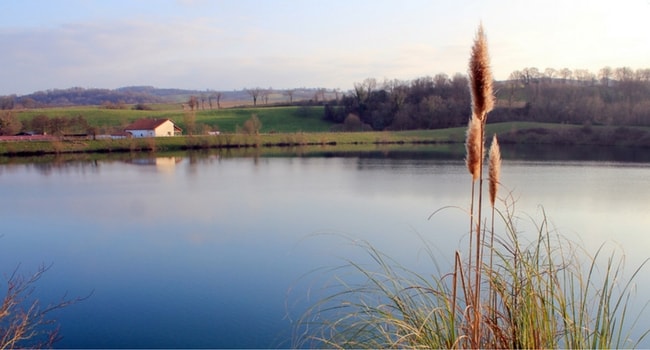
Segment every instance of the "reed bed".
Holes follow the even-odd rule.
[[[486,123],[494,102],[486,36],[481,25],[473,44],[469,67],[472,113],[466,133],[466,164],[470,174],[471,198],[468,213],[470,243],[465,250],[456,250],[450,272],[437,271],[433,274],[421,274],[404,267],[365,241],[358,244],[374,260],[375,269],[349,260],[346,265],[357,277],[353,282],[337,277],[337,288],[331,289],[329,296],[312,305],[296,324],[293,347],[357,348],[604,348],[637,347],[649,331],[635,333],[638,318],[629,318],[631,311],[629,302],[634,294],[634,281],[647,262],[646,260],[625,279],[623,272],[624,256],[615,251],[608,254],[605,245],[592,255],[550,227],[543,210],[540,219],[529,219],[534,230],[525,234],[520,230],[521,220],[516,214],[514,196],[509,192],[499,198],[501,159],[497,136],[493,135],[488,155],[488,201],[483,199]],[[424,245],[434,266],[438,266],[431,248]],[[483,209],[489,209],[490,216],[485,215]]]

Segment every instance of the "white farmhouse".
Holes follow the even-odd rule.
[[[182,129],[175,125],[174,122],[169,119],[154,119],[151,118],[147,119],[140,119],[129,125],[125,128],[125,132],[135,138],[150,137],[173,136],[182,134]]]

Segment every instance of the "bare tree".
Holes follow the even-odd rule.
[[[289,104],[292,104],[293,102],[293,98],[295,91],[295,89],[288,89],[284,91],[284,95],[286,95],[289,99]]]
[[[638,69],[635,71],[635,75],[637,79],[638,80],[646,82],[650,81],[650,68],[646,68],[644,69]]]
[[[205,102],[207,98],[207,97],[203,92],[200,96],[201,105],[201,109],[204,110],[205,110]]]
[[[50,313],[86,299],[91,295],[84,298],[69,299],[64,298],[57,303],[41,306],[38,300],[33,297],[35,285],[49,267],[42,264],[35,273],[30,276],[24,276],[18,273],[17,268],[6,282],[6,293],[0,304],[0,349],[29,348],[51,348],[59,338],[58,329],[54,324],[54,320],[48,318]]]
[[[193,111],[196,109],[198,109],[199,103],[199,101],[197,97],[195,96],[190,96],[187,103],[190,108],[191,111]]]
[[[63,136],[63,135],[68,124],[68,122],[67,124],[68,119],[64,117],[57,116],[50,119],[50,129],[52,134],[58,136]]]
[[[564,68],[559,71],[559,74],[561,78],[562,78],[564,83],[565,83],[572,78],[573,74],[571,70],[567,68]]]
[[[574,75],[576,79],[584,85],[586,85],[590,82],[594,82],[593,81],[596,77],[590,72],[586,69],[575,69],[574,71]]]
[[[253,99],[253,103],[255,107],[257,105],[257,101],[261,94],[263,90],[263,89],[259,87],[255,87],[255,88],[248,89],[244,89],[249,95]]]
[[[450,81],[448,75],[443,73],[438,73],[440,74],[436,74],[433,78],[435,88],[443,88],[449,85]]]
[[[270,86],[268,89],[262,89],[260,93],[261,96],[264,102],[264,104],[268,104],[269,97],[273,90]]]
[[[461,101],[465,95],[465,98],[469,98],[469,95],[467,95],[467,86],[469,86],[469,81],[466,75],[459,73],[457,73],[451,78],[450,85],[451,96],[458,101]],[[469,100],[467,103],[470,104]]]
[[[220,92],[216,92],[215,94],[217,106],[218,110],[219,109],[221,108],[220,103],[220,101],[222,97],[222,93]]]
[[[541,75],[539,71],[536,67],[527,67],[522,70],[522,77],[524,81],[524,84],[528,84],[538,82]]]
[[[13,109],[15,104],[16,97],[15,95],[12,95],[8,96],[0,96],[0,109],[2,110]]]
[[[325,100],[326,89],[324,88],[317,88],[315,92],[314,91],[314,96],[313,98],[315,103],[318,103],[319,101],[324,102]]]
[[[613,73],[612,67],[606,66],[599,70],[599,77],[601,81],[602,84],[608,87]]]
[[[619,67],[614,70],[614,76],[619,82],[632,80],[634,75],[632,69],[628,67]]]
[[[355,83],[354,88],[355,96],[359,102],[367,102],[373,92],[377,86],[377,82],[375,78],[367,78],[361,83]]]
[[[552,68],[547,68],[544,70],[544,74],[543,76],[547,83],[551,83],[558,73],[556,69]]]
[[[196,113],[193,109],[192,111],[186,111],[184,114],[183,120],[185,128],[185,131],[191,136],[193,135],[196,129]]]
[[[49,132],[50,128],[50,120],[48,116],[44,114],[38,114],[32,118],[29,124],[32,131],[38,134],[42,134],[43,135]]]
[[[509,80],[513,82],[519,82],[523,81],[522,76],[522,72],[518,70],[514,70],[516,71],[511,72],[509,76]]]
[[[4,111],[0,116],[0,135],[14,135],[18,133],[22,128],[22,122],[18,118],[14,112],[8,111]]]
[[[391,91],[390,95],[391,97],[391,101],[396,111],[399,111],[404,105],[406,101],[408,94],[408,86],[406,82],[398,82],[396,79],[391,87]]]

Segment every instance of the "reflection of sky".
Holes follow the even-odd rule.
[[[574,234],[591,249],[595,249],[606,240],[622,244],[631,260],[640,262],[647,254],[645,250],[650,242],[650,237],[647,233],[650,226],[650,202],[650,168],[646,165],[618,163],[560,163],[552,165],[542,163],[535,167],[523,162],[511,164],[506,162],[503,181],[512,186],[521,196],[522,205],[526,205],[530,214],[535,213],[535,205],[542,205],[547,214],[560,230],[569,234]]]
[[[192,160],[187,158],[161,171],[149,171],[155,167],[113,162],[100,163],[89,172],[79,168],[48,172],[47,177],[27,166],[0,170],[1,265],[5,269],[23,261],[26,270],[42,262],[55,263],[42,282],[56,298],[64,293],[83,294],[95,289],[92,299],[61,313],[62,331],[66,337],[61,346],[180,346],[197,346],[220,347],[269,347],[275,333],[288,327],[288,320],[283,319],[286,290],[303,274],[319,266],[340,264],[343,257],[366,262],[366,257],[335,236],[318,234],[339,234],[364,239],[407,264],[424,264],[418,233],[435,247],[437,258],[445,262],[465,239],[467,218],[461,209],[446,209],[427,220],[432,212],[445,206],[469,207],[470,182],[463,162],[357,158],[247,158]],[[505,162],[501,181],[518,195],[518,212],[538,217],[537,205],[543,205],[550,219],[561,231],[582,240],[591,251],[607,239],[619,242],[630,258],[627,266],[634,266],[647,252],[647,200],[650,196],[650,168],[645,165]],[[253,325],[264,330],[255,339],[241,334]]]

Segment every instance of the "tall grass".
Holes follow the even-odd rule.
[[[472,113],[466,136],[466,161],[471,181],[471,199],[468,214],[470,243],[466,251],[456,250],[450,272],[434,271],[433,275],[417,273],[401,265],[366,242],[360,244],[373,260],[377,268],[371,269],[352,260],[346,265],[361,278],[361,282],[349,282],[343,278],[337,279],[337,285],[328,296],[312,306],[297,323],[294,347],[358,348],[604,348],[637,347],[648,331],[633,339],[636,319],[629,320],[630,307],[629,302],[634,292],[634,281],[647,261],[641,264],[626,281],[623,275],[624,256],[613,252],[609,255],[604,246],[592,255],[551,228],[544,213],[536,220],[530,219],[535,230],[524,235],[520,228],[521,220],[516,214],[514,197],[509,193],[499,199],[501,165],[500,152],[496,135],[492,139],[489,153],[488,186],[489,202],[483,199],[483,173],[485,154],[485,127],[493,102],[487,40],[480,26],[472,50],[470,62]],[[482,209],[488,205],[490,209],[489,225]],[[432,261],[438,266],[429,246],[425,246]]]

